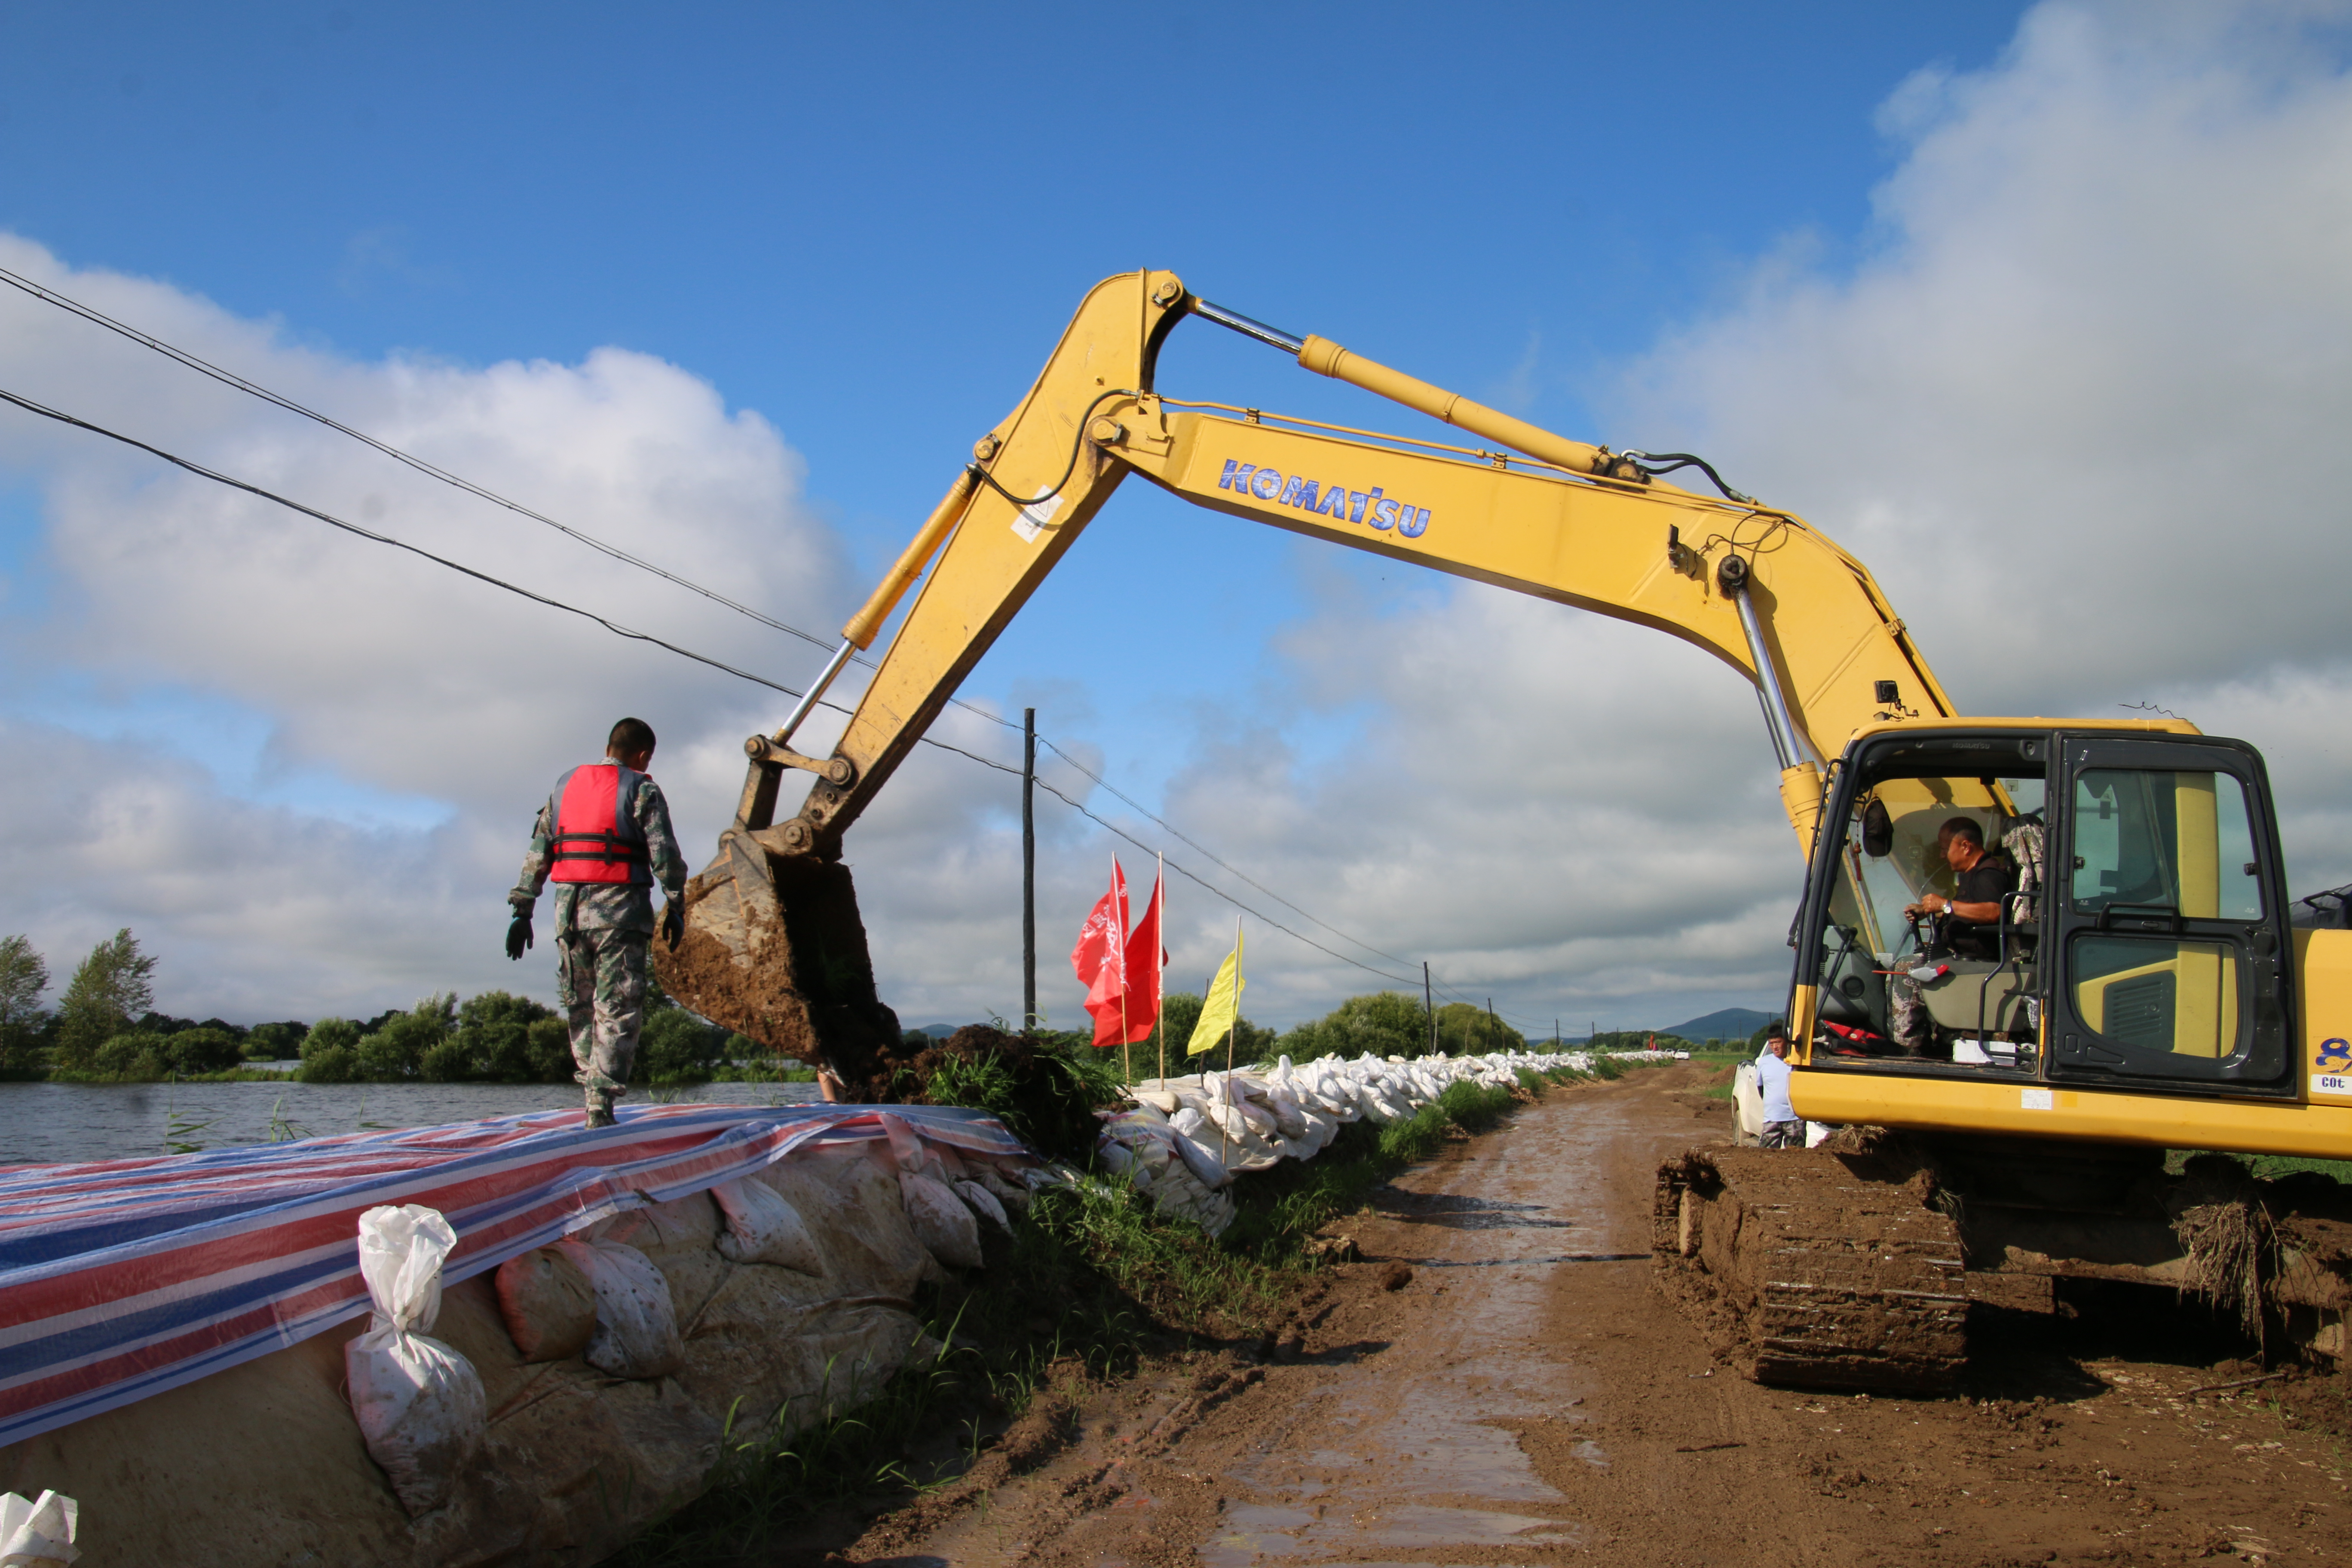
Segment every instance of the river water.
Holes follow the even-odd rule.
[[[0,1083],[0,1165],[122,1159],[306,1137],[449,1123],[553,1109],[579,1109],[581,1089],[569,1084],[310,1084],[290,1081],[148,1084]],[[716,1083],[680,1090],[635,1090],[623,1104],[686,1101],[766,1106],[807,1103],[821,1098],[814,1083]]]

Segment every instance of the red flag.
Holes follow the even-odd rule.
[[[1158,1021],[1162,981],[1167,956],[1162,944],[1162,888],[1157,879],[1146,910],[1127,939],[1124,967],[1127,979],[1125,1012],[1126,1043],[1138,1043],[1150,1037]]]
[[[1096,1019],[1095,1045],[1118,1044],[1120,1037],[1121,999],[1125,987],[1125,956],[1128,944],[1128,899],[1122,868],[1115,858],[1109,887],[1084,922],[1070,958],[1076,979],[1089,987],[1085,1007]]]

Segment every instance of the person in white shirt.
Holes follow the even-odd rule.
[[[1769,1029],[1764,1049],[1756,1065],[1762,1106],[1760,1146],[1766,1149],[1803,1148],[1805,1141],[1804,1124],[1793,1110],[1789,1090],[1791,1069],[1786,1059],[1790,1047],[1784,1026],[1776,1021]]]

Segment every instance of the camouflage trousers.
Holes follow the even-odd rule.
[[[567,1016],[576,1080],[585,1086],[592,1102],[601,1093],[608,1101],[625,1091],[644,1018],[650,935],[638,931],[600,926],[559,932],[559,987]]]
[[[1920,983],[1906,973],[1897,973],[1887,980],[1890,1035],[1907,1053],[1918,1054],[1933,1042],[1935,1024],[1920,988]]]

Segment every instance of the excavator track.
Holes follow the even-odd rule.
[[[1666,1281],[1716,1327],[1735,1365],[1758,1382],[1818,1388],[1934,1394],[1951,1391],[1965,1363],[1968,1290],[1960,1238],[1951,1218],[1927,1204],[1925,1183],[1893,1184],[1859,1174],[1843,1157],[1822,1151],[1718,1150],[1689,1152],[1661,1164],[1654,1215],[1654,1250]]]

